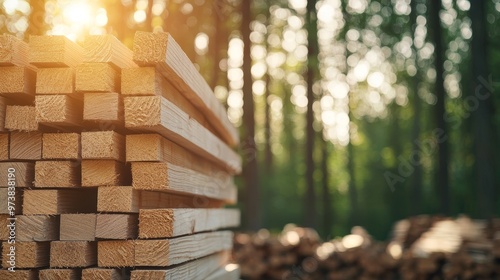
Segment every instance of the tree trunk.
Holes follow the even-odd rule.
[[[347,147],[348,157],[348,164],[349,184],[348,189],[350,206],[349,221],[351,227],[359,224],[358,202],[358,198],[357,189],[355,178],[355,172],[354,159],[355,157],[354,152],[354,148],[352,144],[351,133],[351,124],[349,124],[349,142]],[[352,120],[351,108],[350,103],[351,98],[349,98],[349,120]]]
[[[323,219],[324,237],[326,238],[330,237],[332,225],[332,202],[329,184],[329,168],[328,163],[329,155],[328,142],[321,137],[322,142],[322,159],[321,163],[322,179],[322,191]]]
[[[152,15],[152,11],[153,5],[154,0],[148,0],[148,4],[146,10],[146,18],[144,23],[145,25],[145,31],[151,32],[152,31],[153,31]]]
[[[25,33],[25,37],[32,35],[44,35],[46,30],[45,17],[45,1],[41,0],[37,0],[35,1],[31,0],[30,2],[31,8],[31,12],[28,18],[29,23],[27,31]]]

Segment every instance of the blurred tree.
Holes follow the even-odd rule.
[[[29,15],[29,23],[28,28],[24,36],[33,35],[44,35],[46,31],[47,27],[45,23],[45,0],[31,0],[30,3],[31,7],[31,11]]]

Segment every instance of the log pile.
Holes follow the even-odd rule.
[[[29,44],[10,35],[0,35],[0,238],[2,249],[0,279],[239,279],[239,266],[229,264],[233,235],[228,229],[239,225],[239,211],[222,207],[235,203],[237,196],[233,176],[241,171],[241,159],[233,149],[238,145],[238,134],[227,118],[225,110],[194,66],[168,33],[137,32],[133,52],[111,35],[88,36],[84,44],[79,45],[62,36],[30,36]]]
[[[329,279],[333,280],[362,279],[370,280],[381,279],[406,279],[410,280],[427,279],[498,279],[500,275],[500,219],[484,221],[473,220],[464,216],[453,219],[440,216],[416,216],[396,223],[390,240],[386,242],[376,242],[363,228],[355,227],[349,235],[322,243],[314,229],[287,226],[278,236],[272,236],[266,229],[253,234],[241,233],[235,235],[234,241],[233,260],[241,265],[242,279]]]

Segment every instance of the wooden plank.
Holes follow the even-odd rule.
[[[38,67],[75,67],[83,61],[83,48],[78,45],[67,38],[63,36],[35,36],[31,35],[29,39],[29,45],[30,49],[29,56],[29,62]]]
[[[95,188],[76,188],[74,189],[28,189],[24,191],[23,204],[23,215],[52,215],[70,213],[96,213],[97,196],[97,192]]]
[[[193,64],[175,41],[170,34],[161,32],[152,33],[139,31],[135,33],[134,42],[134,61],[141,66],[156,66],[164,76],[168,79],[210,120],[221,136],[229,145],[236,146],[239,142],[238,132],[229,120],[225,109],[215,96],[213,92]]]
[[[96,233],[96,214],[91,213],[89,214],[60,214],[60,241],[94,241]]]
[[[12,66],[7,67],[0,67],[0,95],[8,98],[15,101],[22,101],[31,100],[35,94],[36,78],[36,73],[32,70],[26,67]]]
[[[15,185],[17,188],[28,187],[32,187],[34,179],[34,163],[30,162],[0,162],[0,187],[8,187],[8,178],[10,168],[14,168],[15,170],[14,174],[16,179],[15,181]]]
[[[39,123],[54,127],[62,126],[63,127],[72,127],[77,128],[81,126],[82,118],[82,112],[83,106],[74,99],[66,95],[39,95],[35,97],[36,118]]]
[[[122,275],[119,269],[111,269],[96,267],[92,268],[86,268],[82,270],[82,276],[81,280],[118,280],[122,279]]]
[[[75,81],[75,68],[41,68],[37,70],[36,89],[36,94],[60,94],[71,95],[75,96],[75,91],[74,87]]]
[[[22,189],[19,189],[15,190],[14,195],[14,201],[10,200],[9,199],[9,193],[12,193],[12,190],[10,190],[6,187],[0,187],[0,214],[12,214],[10,213],[21,214],[22,212]],[[9,210],[9,206],[10,206],[14,206],[14,211]],[[10,204],[8,203],[14,203],[14,205]]]
[[[120,92],[119,77],[119,72],[110,65],[106,63],[83,63],[76,68],[75,85],[75,90],[78,92]]]
[[[216,232],[203,233],[170,239],[161,239],[135,240],[135,266],[143,266],[164,267],[181,263],[209,255],[218,252],[232,249],[232,233],[228,231],[220,231]]]
[[[131,180],[127,176],[130,172],[124,165],[123,163],[112,160],[93,160],[87,159],[82,161],[82,186],[86,187],[101,186],[125,185]]]
[[[0,97],[0,132],[5,131],[6,131],[5,127],[6,109],[6,99],[2,97]]]
[[[59,239],[59,216],[39,215],[18,215],[16,222],[16,241],[34,241],[38,242],[45,241],[53,241]]]
[[[228,172],[237,173],[241,172],[241,159],[239,155],[209,131],[172,103],[163,97],[155,96],[143,96],[139,97],[128,97],[124,98],[125,115],[125,125],[127,128],[144,131],[156,132],[191,151],[216,163],[228,170]]]
[[[29,47],[27,43],[20,39],[12,35],[8,34],[2,34],[0,37],[0,66],[29,66],[28,56],[29,54]]]
[[[78,269],[57,269],[52,268],[48,269],[43,269],[39,271],[39,279],[42,280],[76,280],[80,279],[81,271]]]
[[[64,160],[66,161],[37,161],[35,164],[35,179],[34,186],[40,188],[63,188],[78,187],[81,185],[80,181],[80,162],[74,161]]]
[[[4,241],[8,239],[9,237],[10,230],[8,226],[9,226],[11,221],[8,219],[12,217],[11,216],[6,214],[0,214],[0,241]],[[15,232],[16,231],[12,232],[15,233]]]
[[[97,215],[97,221],[95,237],[103,239],[133,239],[137,238],[138,228],[138,216],[133,214],[101,214],[103,213]]]
[[[130,267],[134,266],[134,253],[135,245],[134,240],[105,240],[101,241],[98,241],[98,267]]]
[[[10,106],[6,106],[5,123],[5,129],[13,131],[23,131],[27,132],[34,131],[38,131],[39,127],[36,117],[36,110],[35,106],[19,106],[14,105]]]
[[[85,53],[84,62],[104,63],[108,63],[118,68],[137,67],[137,66],[133,61],[133,52],[129,49],[116,38],[112,35],[90,35],[92,36],[87,36],[83,45]]]
[[[10,137],[10,159],[23,160],[37,160],[41,159],[42,139],[42,133],[36,132],[11,132]]]
[[[210,199],[200,196],[189,196],[174,194],[159,192],[137,190],[130,186],[111,186],[107,187],[98,187],[98,201],[97,210],[100,212],[123,213],[138,213],[140,209],[173,208],[191,208],[195,207],[216,208],[223,206],[224,202]]]
[[[131,162],[132,172],[132,186],[137,189],[163,191],[200,195],[232,203],[236,202],[237,190],[231,178],[224,176],[210,176],[182,167],[171,164],[160,162]]]
[[[97,264],[97,242],[81,241],[51,241],[50,244],[50,267],[57,268],[65,268],[88,267]]]
[[[239,280],[240,278],[240,269],[239,265],[235,264],[227,264],[227,265],[223,267],[218,269],[218,270],[211,274],[206,277],[205,280]]]
[[[110,160],[125,161],[125,137],[113,131],[93,131],[89,132],[81,132],[82,156],[83,159],[105,159]]]
[[[49,242],[18,242],[16,241],[15,245],[7,242],[2,242],[2,256],[6,256],[11,253],[12,246],[14,246],[15,260],[15,264],[16,268],[36,268],[41,267],[48,266],[49,262]],[[4,269],[10,267],[9,263],[7,258],[2,258],[2,265]]]
[[[141,239],[174,237],[182,235],[191,234],[206,231],[211,231],[223,228],[237,227],[240,223],[240,215],[239,210],[235,209],[141,209],[139,213],[139,238]]]
[[[19,280],[37,280],[38,271],[35,269],[15,269],[14,273],[8,270],[0,270],[0,279]]]
[[[123,102],[119,93],[84,93],[83,112],[83,120],[87,121],[96,122],[100,123],[100,130],[105,130],[106,127],[111,126],[115,126],[124,127]]]
[[[42,137],[42,158],[45,159],[74,159],[72,160],[80,159],[80,133],[44,133]]]
[[[230,252],[226,251],[215,254],[182,264],[174,268],[168,269],[136,269],[131,271],[131,280],[157,280],[180,279],[200,280],[204,280],[206,276],[214,271],[229,260]]]
[[[0,161],[5,161],[9,159],[9,134],[7,133],[0,133]]]

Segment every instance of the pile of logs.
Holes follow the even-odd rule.
[[[390,240],[386,242],[375,241],[362,227],[354,227],[349,235],[326,242],[322,242],[315,230],[288,225],[278,236],[272,235],[266,229],[253,234],[243,233],[235,235],[233,258],[241,267],[242,279],[329,279],[333,280],[352,279],[362,279],[366,280],[387,279],[500,279],[500,218],[486,221],[473,220],[464,216],[453,219],[445,217],[423,215],[396,222]]]

